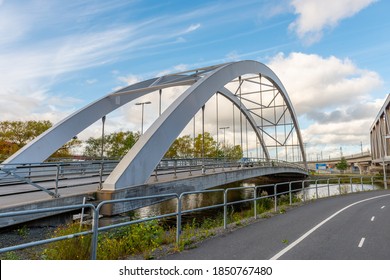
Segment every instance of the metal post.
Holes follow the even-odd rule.
[[[158,180],[158,172],[156,167],[155,172],[155,182],[159,181]]]
[[[216,122],[217,128],[216,126],[217,133],[216,150],[217,160],[219,156],[219,121],[218,106],[219,108],[218,103],[218,91],[216,94]]]
[[[202,175],[206,174],[205,173],[204,159],[205,155],[205,151],[204,146],[205,142],[204,133],[204,119],[205,109],[205,105],[203,105],[202,108]]]
[[[58,197],[58,193],[59,179],[60,169],[60,165],[57,165],[56,168],[57,168],[56,171],[56,175],[55,190],[55,196]]]
[[[329,183],[330,179],[328,179],[327,182],[328,196],[329,198],[330,196],[330,187]]]
[[[363,177],[360,177],[361,183],[362,191],[364,191],[363,181]]]
[[[237,146],[236,145],[235,132],[235,105],[233,104],[232,112],[233,122],[233,147]]]
[[[223,158],[225,164],[226,158],[226,141],[225,143],[226,138],[225,137],[226,133],[226,129],[230,129],[229,128],[227,125],[226,127],[222,127],[218,129],[222,129],[224,134],[223,149]],[[221,170],[224,170],[224,165],[223,163],[223,169]]]
[[[134,104],[137,105],[141,105],[141,135],[143,135],[143,130],[144,114],[144,105],[147,104],[151,104],[151,102],[149,101],[145,101],[147,102],[141,102]]]
[[[82,225],[84,221],[84,213],[85,211],[84,206],[81,210],[80,223],[80,230],[82,226]],[[86,197],[83,197],[83,201],[82,204],[85,205],[86,203]]]
[[[302,194],[304,203],[306,200],[305,194],[305,190],[304,185],[305,181],[302,181],[302,192],[301,190]]]
[[[100,208],[98,207],[97,209],[93,208],[91,210],[93,214],[92,227],[91,249],[91,258],[92,260],[96,260],[97,258],[98,238],[98,228],[99,210]]]
[[[101,149],[101,160],[104,160],[104,136],[105,136],[104,132],[105,126],[106,116],[103,116],[102,119],[102,134]]]
[[[103,178],[102,180],[104,169],[104,163],[102,160],[99,172],[99,190],[102,190],[103,186]]]
[[[318,199],[318,180],[315,181],[316,193],[316,199]]]
[[[292,204],[292,182],[289,182],[289,202],[291,206]]]
[[[161,116],[162,110],[162,101],[161,103],[162,97],[162,89],[160,89],[159,92],[159,116]]]
[[[257,219],[257,190],[255,186],[254,188],[254,196],[253,194],[254,200],[254,219]]]
[[[277,184],[275,184],[274,187],[274,210],[276,213],[277,209]]]
[[[182,197],[181,195],[178,199],[177,204],[177,224],[176,237],[176,241],[178,247],[180,243],[181,227],[181,207],[182,209],[181,202],[181,197]]]
[[[227,188],[224,192],[224,229],[227,229],[227,193],[228,189]]]

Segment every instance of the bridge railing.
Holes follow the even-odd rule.
[[[18,164],[4,164],[0,165],[0,189],[7,189],[7,191],[0,191],[2,196],[22,192],[43,191],[54,197],[59,197],[59,188],[68,187],[66,188],[97,184],[101,185],[103,178],[111,173],[119,161],[78,161],[74,162],[58,162]],[[21,184],[27,184],[32,188],[25,188],[21,191],[17,191],[15,187]]]
[[[0,196],[37,191],[42,191],[53,197],[59,197],[61,188],[66,188],[89,185],[97,185],[97,190],[102,189],[105,178],[111,173],[118,163],[118,160],[98,160],[94,161],[54,162],[0,165]],[[221,158],[186,158],[182,159],[163,159],[156,168],[151,176],[157,182],[160,176],[169,176],[174,179],[180,174],[186,174],[191,177],[195,171],[204,174],[212,172],[255,167],[289,167],[305,171],[304,167],[295,163],[291,163],[279,160],[268,160],[260,158],[246,158],[246,161],[232,160]],[[17,190],[16,186],[26,184],[31,187]],[[3,191],[6,187],[7,191]]]
[[[25,211],[20,211],[4,213],[0,213],[0,219],[10,218],[25,215],[32,215],[47,212],[56,213],[80,209],[89,209],[93,218],[91,227],[90,229],[59,237],[49,238],[8,247],[0,248],[0,254],[12,251],[23,249],[54,242],[87,235],[92,235],[91,244],[90,259],[97,259],[98,241],[99,233],[108,230],[133,224],[162,219],[170,217],[176,217],[176,241],[179,245],[182,233],[182,216],[199,211],[219,208],[223,208],[223,221],[224,229],[227,229],[229,221],[228,206],[240,203],[249,202],[253,203],[253,218],[258,219],[257,204],[264,199],[272,199],[274,204],[274,211],[277,212],[282,200],[285,200],[284,196],[289,198],[289,205],[293,205],[293,195],[303,202],[310,200],[336,195],[341,195],[352,192],[363,191],[370,190],[364,182],[368,180],[372,187],[375,182],[375,177],[352,177],[348,178],[327,178],[285,182],[274,184],[251,186],[245,186],[236,188],[207,190],[190,192],[185,192],[179,195],[175,193],[122,199],[103,201],[96,206],[91,204],[83,204]],[[176,210],[169,213],[157,215],[151,215],[150,217],[139,219],[131,219],[128,221],[103,226],[99,226],[99,219],[102,209],[110,204],[122,203],[130,203],[141,200],[166,200],[171,199],[176,200]],[[220,193],[223,198],[223,202],[219,202],[205,206],[197,207],[190,209],[183,209],[183,200],[187,195],[212,193]],[[229,193],[238,190],[250,190],[253,197],[229,201]],[[263,189],[273,189],[274,192],[270,194],[262,192]],[[293,185],[301,185],[302,187],[292,188]],[[319,193],[323,188],[326,192]]]
[[[187,173],[190,177],[194,171],[201,171],[201,174],[205,174],[209,172],[214,172],[218,169],[222,171],[244,168],[255,167],[288,167],[300,170],[306,172],[306,168],[301,164],[288,162],[280,160],[269,160],[262,158],[244,158],[247,160],[235,160],[220,158],[181,158],[177,159],[163,159],[156,168],[152,174],[157,182],[158,180],[158,176],[165,175],[172,175],[175,179],[180,174]]]

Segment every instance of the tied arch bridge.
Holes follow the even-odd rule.
[[[130,150],[104,179],[97,190],[101,199],[108,199],[183,191],[204,189],[259,176],[283,173],[307,175],[307,163],[302,138],[294,108],[282,83],[273,71],[265,65],[255,61],[239,61],[191,70],[150,79],[130,85],[107,95],[68,116],[28,144],[1,164],[1,171],[15,174],[8,171],[20,165],[33,162],[42,163],[64,144],[97,121],[126,104],[141,99],[151,93],[159,93],[159,115]],[[246,168],[225,168],[205,174],[204,170],[197,176],[192,175],[185,178],[153,182],[151,178],[163,159],[164,155],[174,141],[192,122],[195,128],[195,115],[201,115],[202,131],[204,136],[205,111],[211,101],[216,102],[216,121],[215,130],[218,138],[218,132],[221,128],[218,122],[218,96],[223,96],[225,107],[221,110],[225,117],[230,115],[232,124],[231,132],[234,144],[239,143],[242,149],[246,148],[246,156],[249,157],[249,150],[256,151],[256,165]],[[185,89],[164,111],[161,105],[164,92],[173,88]],[[262,160],[258,160],[259,148]],[[201,163],[202,168],[205,160],[203,156]],[[136,208],[142,205],[134,205],[129,208]],[[113,212],[121,212],[118,208]]]

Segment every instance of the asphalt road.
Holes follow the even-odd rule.
[[[304,260],[315,259],[349,259],[353,260],[366,259],[390,259],[390,190],[357,193],[317,200],[293,209],[268,219],[262,219],[248,226],[205,241],[193,249],[168,256],[165,259],[291,259]]]

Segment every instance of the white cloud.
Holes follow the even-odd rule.
[[[323,1],[319,0],[315,1],[311,0],[292,0],[291,4],[295,10],[295,14],[298,14],[298,18],[294,22],[290,24],[289,28],[297,34],[299,38],[304,40],[308,44],[314,43],[320,40],[323,34],[324,29],[327,29],[336,27],[340,21],[353,16],[377,0],[331,0]]]
[[[6,120],[20,120],[24,121],[31,120],[49,120],[55,123],[59,121],[74,111],[76,107],[82,101],[76,98],[57,95],[52,95],[47,89],[31,88],[26,87],[19,90],[14,90],[5,94],[0,91],[0,99],[1,119]]]
[[[306,125],[301,126],[305,140],[313,145],[327,145],[331,147],[343,145],[353,145],[357,146],[361,141],[364,145],[369,145],[369,129],[384,100],[373,100],[372,96],[374,92],[382,90],[382,79],[376,72],[358,68],[350,59],[340,59],[333,56],[325,58],[314,54],[292,53],[287,56],[280,54],[271,59],[268,65],[278,76],[286,88],[297,114]],[[308,127],[306,122],[311,123]]]
[[[99,81],[96,79],[89,79],[85,81],[87,83],[85,84],[91,85],[96,83]]]
[[[375,72],[358,68],[350,59],[340,59],[333,56],[326,58],[314,54],[294,53],[290,53],[289,55],[279,54],[270,60],[268,64],[280,78],[289,93],[298,114],[306,114],[314,111],[328,109],[342,106],[344,104],[354,104],[369,99],[371,93],[372,93],[382,85],[382,81],[379,75]]]
[[[197,23],[199,24],[192,24],[183,32],[185,33],[189,33],[194,31],[200,28],[201,26],[201,24]]]

